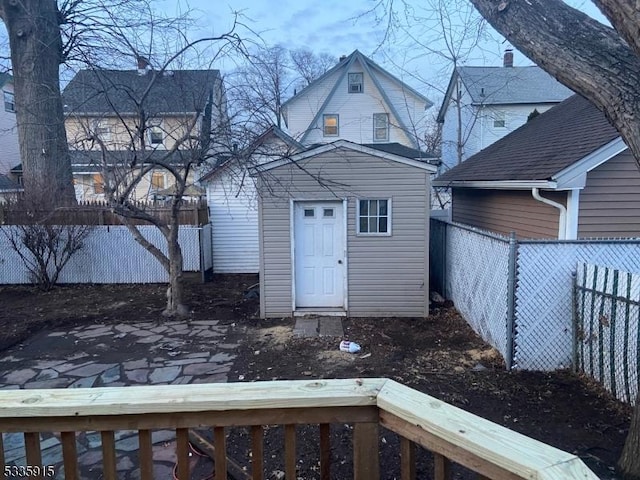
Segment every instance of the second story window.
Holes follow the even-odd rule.
[[[148,142],[150,146],[159,147],[164,146],[164,132],[161,123],[155,123],[148,127],[147,131],[148,137]]]
[[[339,119],[338,115],[332,114],[323,115],[323,136],[339,136]]]
[[[103,142],[111,142],[111,128],[109,124],[105,121],[96,121],[93,126],[94,134],[96,136]]]
[[[4,105],[5,111],[10,112],[15,112],[15,98],[13,93],[5,91],[3,91],[4,103]]]
[[[163,173],[161,172],[153,172],[152,174],[151,183],[152,189],[157,190],[161,190],[165,188],[165,178]]]
[[[363,73],[348,73],[348,93],[363,93]]]
[[[388,114],[384,113],[377,113],[373,115],[374,141],[375,142],[381,142],[389,140],[389,118]]]

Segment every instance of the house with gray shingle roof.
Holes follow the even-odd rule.
[[[65,114],[65,124],[70,148],[77,197],[82,200],[102,200],[104,196],[103,161],[112,169],[127,164],[141,166],[147,164],[174,166],[199,163],[188,158],[191,151],[195,152],[217,132],[222,134],[227,122],[225,97],[219,70],[175,70],[155,71],[142,62],[137,70],[80,70],[64,90],[62,95]],[[173,187],[174,180],[166,168],[151,168],[136,186],[133,195],[134,200],[149,199]],[[189,175],[190,182],[194,181],[193,170]]]
[[[434,182],[435,186],[452,188],[452,221],[504,234],[514,232],[522,238],[576,239],[580,238],[611,237],[634,238],[640,237],[640,172],[632,155],[614,127],[610,125],[603,113],[582,96],[574,95],[440,176]]]
[[[459,157],[463,161],[516,129],[525,123],[532,112],[542,113],[570,96],[573,92],[561,84],[538,66],[513,67],[513,51],[506,50],[502,67],[462,66],[455,69],[451,78],[436,120],[442,124],[442,158],[444,169],[450,168],[459,163]]]

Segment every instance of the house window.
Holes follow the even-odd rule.
[[[4,103],[4,105],[5,111],[10,112],[15,112],[15,98],[13,93],[5,91],[3,91]]]
[[[323,132],[324,136],[338,136],[339,132],[339,119],[338,115],[331,114],[329,115],[323,115]]]
[[[377,113],[373,115],[374,138],[374,142],[389,141],[389,119],[388,114],[384,113]]]
[[[494,112],[493,117],[493,127],[496,128],[506,128],[505,112]]]
[[[159,172],[156,172],[152,173],[151,183],[152,189],[157,190],[161,190],[165,188],[165,177],[163,173]]]
[[[377,199],[375,200],[367,199],[358,201],[358,234],[391,235],[391,230],[390,199]]]
[[[93,186],[94,194],[104,194],[104,181],[102,175],[98,173],[93,175]]]
[[[161,123],[157,122],[159,123],[154,123],[149,126],[147,130],[148,136],[148,141],[150,145],[155,146],[164,146],[164,132]]]
[[[348,73],[348,93],[363,93],[363,73]]]
[[[96,121],[93,126],[95,136],[99,138],[102,142],[109,142],[111,139],[111,128],[107,122],[100,121]]]

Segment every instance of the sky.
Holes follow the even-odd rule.
[[[423,19],[416,25],[409,27],[406,32],[395,29],[392,35],[388,37],[386,10],[379,6],[391,0],[325,0],[321,2],[306,0],[186,0],[172,1],[166,0],[167,14],[190,8],[200,27],[196,35],[220,34],[230,28],[237,12],[242,25],[237,32],[244,38],[253,38],[270,45],[279,44],[290,49],[306,48],[318,53],[328,53],[337,59],[342,55],[347,55],[357,49],[397,76],[435,100],[441,96],[451,74],[451,63],[436,53],[426,51],[408,38],[407,32],[419,39],[425,39],[434,50],[438,50],[438,33],[435,28],[435,20]],[[501,65],[504,49],[512,47],[490,28],[486,39],[470,54],[466,63],[470,65]],[[604,22],[604,18],[590,0],[566,0],[567,3]],[[516,51],[514,65],[531,65],[530,61],[523,55]],[[418,11],[424,2],[406,0],[410,5],[414,4],[419,16],[424,17],[430,14]],[[233,64],[223,63],[220,68],[224,71],[233,68]],[[396,0],[396,8],[402,3]]]

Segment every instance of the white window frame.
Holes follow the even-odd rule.
[[[364,76],[363,72],[352,72],[348,74],[348,93],[363,93],[364,89]]]
[[[356,236],[392,236],[392,198],[374,198],[368,197],[366,198],[356,198]],[[387,201],[387,232],[362,232],[360,229],[361,209],[360,205],[363,200],[368,202],[375,201],[382,201]],[[374,217],[368,214],[366,218],[380,218],[378,211]]]
[[[389,113],[373,113],[373,142],[389,142]],[[377,118],[385,118],[385,126],[381,127],[377,126]],[[377,137],[377,132],[383,130],[383,127],[385,132],[385,137],[381,139]]]
[[[164,172],[160,171],[151,171],[151,176],[149,180],[152,191],[158,191],[163,190],[167,188],[166,183],[166,176]],[[154,185],[154,178],[158,177],[162,179],[162,186],[158,186],[160,187]]]
[[[506,128],[507,124],[506,123],[506,113],[503,111],[494,111],[492,116],[493,128],[500,128],[498,129]]]
[[[340,126],[339,119],[339,115],[337,114],[324,114],[323,117],[323,136],[326,137],[335,137],[339,136],[339,129],[340,131],[339,124]],[[327,133],[327,128],[326,121],[330,118],[335,118],[336,120],[336,132],[335,134],[331,133]],[[332,126],[328,128],[333,128]]]
[[[112,137],[112,133],[110,124],[106,121],[102,120],[97,120],[93,122],[93,132],[101,141],[106,142],[111,142]]]
[[[147,142],[149,146],[157,148],[164,148],[165,146],[166,135],[163,127],[163,123],[160,119],[159,121],[152,121],[147,128]],[[153,135],[157,133],[161,134],[161,142],[153,142]]]
[[[15,113],[16,109],[15,108],[15,96],[13,92],[10,92],[3,90],[4,109],[8,112]]]

